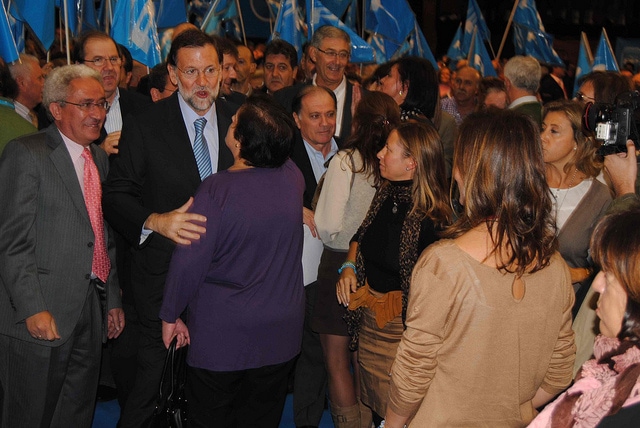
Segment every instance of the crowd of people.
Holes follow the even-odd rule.
[[[563,66],[544,66],[532,57],[514,56],[500,66],[499,77],[485,78],[464,62],[455,65],[408,56],[366,70],[350,64],[351,40],[345,32],[331,25],[318,28],[300,54],[286,41],[275,39],[261,49],[207,34],[187,23],[175,27],[165,61],[139,77],[128,51],[103,32],[90,31],[73,40],[73,65],[47,63],[28,53],[12,64],[0,64],[0,273],[0,427],[91,427],[98,384],[111,375],[121,410],[118,427],[146,427],[153,416],[167,349],[172,341],[188,349],[186,393],[189,427],[278,427],[287,393],[293,392],[293,418],[297,428],[318,427],[327,402],[336,428],[469,426],[552,427],[635,426],[640,415],[640,211],[635,142],[629,141],[614,154],[601,155],[595,132],[582,124],[586,103],[611,103],[634,88],[633,79],[620,73],[595,71],[583,78],[573,99]]]

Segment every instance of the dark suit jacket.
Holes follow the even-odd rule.
[[[540,86],[539,91],[543,104],[545,104],[548,102],[560,99],[564,99],[564,92],[560,86],[551,75],[547,74],[548,75],[543,76],[540,82]]]
[[[52,125],[45,130],[13,140],[5,149],[0,160],[0,200],[0,310],[0,333],[40,345],[54,347],[59,346],[69,338],[75,327],[90,290],[94,235],[79,182],[70,156],[56,126]],[[27,317],[46,310],[53,315],[62,340],[48,341],[33,339],[27,330],[24,321]],[[112,267],[107,284],[107,309],[121,307],[115,262],[115,248],[111,234],[104,225]],[[101,178],[105,179],[109,167],[106,153],[92,145],[91,150]]]
[[[296,131],[296,137],[290,158],[298,167],[302,173],[305,183],[305,190],[303,196],[303,206],[311,210],[311,204],[317,186],[317,182],[313,170],[312,166],[301,135],[299,131]],[[340,149],[342,146],[341,139],[335,138],[337,144]]]
[[[112,167],[104,188],[103,207],[105,216],[110,223],[133,247],[134,264],[144,268],[143,276],[157,275],[158,286],[162,287],[174,245],[172,241],[153,232],[140,246],[140,236],[143,225],[150,214],[168,212],[180,207],[193,195],[201,182],[187,129],[184,123],[176,93],[170,97],[148,106],[127,117],[124,124],[119,146],[119,155],[112,163]],[[233,156],[223,141],[236,108],[225,101],[216,100],[216,108],[219,136],[219,149],[218,170],[225,170],[233,164]],[[139,273],[134,272],[134,286]]]
[[[342,140],[346,140],[351,135],[352,119],[352,108],[353,84],[347,81],[343,114],[341,125],[341,130],[339,136]],[[282,105],[292,114],[292,104],[293,100],[300,90],[306,86],[312,84],[311,82],[306,82],[304,83],[298,83],[292,86],[281,89],[277,91],[273,94],[274,99]]]

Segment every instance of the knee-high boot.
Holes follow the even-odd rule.
[[[330,406],[332,419],[334,424],[335,428],[361,428],[360,415],[360,408],[358,404],[350,406],[344,407],[339,407],[332,404]]]

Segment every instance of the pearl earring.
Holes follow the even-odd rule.
[[[403,95],[403,91],[401,89],[399,92],[400,97],[401,96]]]

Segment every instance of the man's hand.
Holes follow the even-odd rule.
[[[144,227],[157,233],[171,240],[177,244],[190,245],[192,241],[199,240],[200,236],[206,232],[206,229],[203,225],[207,220],[205,216],[193,213],[187,213],[188,209],[193,205],[193,197],[191,197],[184,205],[177,209],[167,213],[160,214],[154,213],[149,216],[146,221]]]
[[[26,327],[32,337],[36,339],[52,341],[61,338],[58,332],[55,320],[49,311],[42,311],[31,316],[26,319]]]
[[[630,193],[635,193],[635,183],[637,175],[637,162],[635,145],[632,140],[627,140],[627,152],[609,155],[604,157],[604,172],[617,198],[618,197]]]
[[[314,218],[314,211],[311,210],[307,208],[303,207],[303,224],[307,225],[309,228],[313,237],[317,237],[317,232],[315,223]]]
[[[118,154],[118,148],[121,131],[116,131],[107,135],[105,139],[99,146],[109,155]]]
[[[122,332],[125,325],[125,319],[124,312],[122,308],[114,308],[109,310],[107,316],[107,338],[112,339],[117,338]]]

